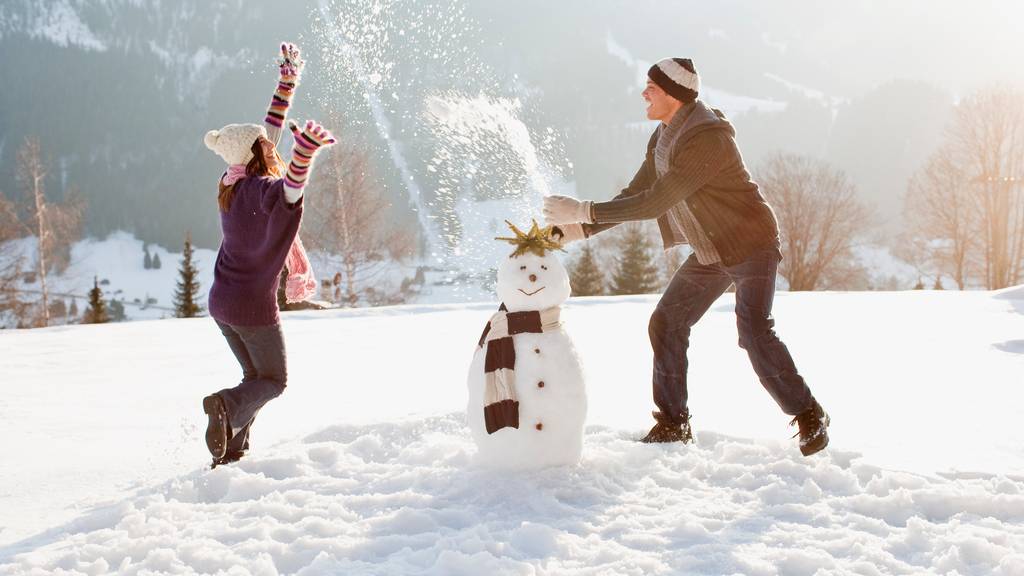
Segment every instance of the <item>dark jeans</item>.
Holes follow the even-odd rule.
[[[812,406],[813,396],[798,372],[787,348],[774,332],[771,311],[775,289],[776,274],[780,257],[775,249],[754,252],[746,261],[734,266],[725,266],[720,263],[706,266],[699,263],[695,255],[691,255],[675,274],[652,315],[649,326],[649,333],[654,355],[653,380],[654,402],[663,413],[678,422],[687,408],[687,352],[691,328],[732,284],[736,285],[736,315],[740,347],[747,351],[754,370],[763,386],[786,414],[795,415]]]
[[[265,326],[233,326],[216,321],[242,369],[243,375],[241,383],[233,388],[224,389],[217,393],[223,401],[227,412],[232,434],[227,448],[227,452],[245,452],[249,446],[249,432],[258,411],[270,400],[280,395],[286,387],[286,355],[280,324]]]

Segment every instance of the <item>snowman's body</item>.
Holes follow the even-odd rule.
[[[587,401],[582,369],[573,343],[563,328],[559,326],[541,333],[522,333],[512,336],[515,350],[514,380],[519,406],[519,428],[505,427],[491,434],[486,431],[484,413],[486,343],[476,350],[469,372],[468,422],[483,462],[497,466],[515,468],[532,468],[576,463],[580,460]],[[527,253],[503,262],[498,273],[498,294],[510,312],[541,310],[561,305],[570,296],[567,272],[553,254],[542,257]]]

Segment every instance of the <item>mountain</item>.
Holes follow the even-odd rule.
[[[567,184],[585,198],[608,198],[633,175],[651,127],[644,119],[639,93],[645,68],[667,54],[692,56],[704,78],[704,97],[733,117],[747,162],[753,165],[771,150],[785,149],[826,157],[844,170],[895,221],[905,180],[932,147],[954,97],[993,80],[1020,79],[1020,70],[990,55],[1018,41],[1006,38],[951,46],[941,40],[948,30],[977,35],[1002,8],[997,3],[966,11],[955,3],[906,2],[897,9],[877,0],[858,4],[783,2],[772,6],[736,0],[713,4],[595,1],[497,3],[484,0],[403,2],[354,0],[304,0],[286,5],[265,0],[215,2],[140,0],[6,0],[0,7],[0,65],[8,72],[0,98],[0,190],[11,197],[20,194],[14,175],[16,151],[27,135],[38,135],[51,162],[47,193],[57,199],[74,187],[88,199],[87,233],[98,237],[119,229],[164,245],[177,245],[190,228],[197,245],[213,249],[220,240],[213,184],[223,165],[200,144],[204,132],[231,122],[260,121],[274,84],[276,44],[285,38],[299,42],[309,61],[292,116],[326,119],[370,157],[372,176],[393,204],[397,224],[424,227],[414,210],[429,212],[437,223],[429,235],[461,234],[454,206],[462,195],[483,199],[518,196],[537,185],[535,164],[550,182]],[[498,130],[484,122],[451,134],[429,114],[429,102],[466,102],[476,98],[507,116]],[[860,43],[850,30],[874,30],[873,42]],[[524,127],[529,147],[515,143]],[[952,76],[936,60],[961,70]]]

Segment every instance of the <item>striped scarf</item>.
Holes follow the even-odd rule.
[[[485,374],[484,413],[486,429],[489,435],[505,427],[519,428],[519,404],[515,390],[515,364],[516,358],[513,336],[522,333],[539,333],[551,331],[560,327],[560,307],[554,307],[539,311],[508,312],[503,303],[487,324],[479,341],[478,348],[487,345],[484,370]]]

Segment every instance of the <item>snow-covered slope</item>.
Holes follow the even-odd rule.
[[[817,457],[801,458],[782,415],[759,385],[736,341],[731,295],[723,296],[693,333],[690,404],[698,437],[696,446],[647,446],[634,442],[650,424],[649,352],[645,328],[655,297],[585,298],[570,300],[563,317],[587,371],[590,403],[583,461],[579,466],[526,473],[495,473],[477,466],[464,419],[465,379],[472,348],[494,304],[404,307],[285,315],[290,381],[286,393],[263,411],[253,433],[254,452],[239,464],[206,471],[201,395],[234,383],[239,371],[210,319],[168,320],[0,333],[0,419],[4,424],[0,469],[0,574],[50,573],[459,574],[917,574],[921,573],[1020,574],[1024,567],[1024,389],[1024,286],[999,292],[942,292],[777,294],[777,327],[833,421],[831,448]]]

